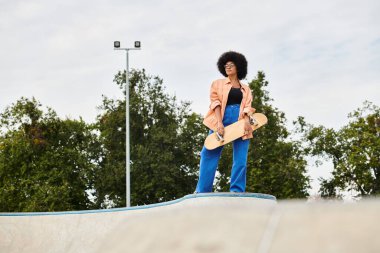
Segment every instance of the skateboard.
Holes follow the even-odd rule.
[[[209,150],[211,150],[231,142],[245,135],[244,132],[245,119],[242,119],[230,125],[229,125],[224,128],[224,136],[219,135],[217,131],[215,131],[211,134],[207,136],[204,143],[205,147]],[[250,123],[253,130],[254,131],[267,123],[267,118],[264,114],[260,113],[255,113],[250,116]]]

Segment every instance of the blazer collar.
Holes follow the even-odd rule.
[[[224,79],[224,85],[231,83],[231,81],[228,76]],[[239,81],[239,83],[240,83],[242,88],[245,90],[246,90],[246,89],[243,84]]]

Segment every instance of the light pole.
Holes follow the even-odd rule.
[[[118,41],[114,41],[114,50],[125,50],[126,52],[126,83],[125,87],[126,91],[126,141],[126,206],[130,208],[130,134],[129,113],[129,65],[128,60],[129,54],[129,50],[139,50],[141,49],[141,45],[140,41],[135,41],[134,48],[120,48],[120,42]]]

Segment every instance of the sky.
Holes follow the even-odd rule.
[[[23,96],[36,98],[45,106],[53,108],[61,117],[82,118],[88,122],[93,122],[99,112],[97,108],[101,103],[103,94],[111,98],[122,98],[121,92],[112,81],[116,72],[125,68],[125,52],[113,50],[113,41],[119,40],[122,47],[133,47],[135,41],[141,41],[141,50],[131,51],[129,57],[129,67],[138,69],[145,68],[147,73],[162,77],[168,93],[176,95],[179,100],[192,101],[191,110],[204,115],[209,107],[209,89],[212,81],[222,77],[216,66],[217,59],[225,51],[233,50],[244,54],[248,61],[248,75],[245,84],[254,78],[258,71],[263,71],[269,83],[267,89],[274,100],[273,105],[285,113],[289,123],[303,115],[307,122],[337,129],[348,123],[347,114],[360,106],[366,99],[379,105],[380,97],[380,1],[375,0],[287,1],[276,0],[262,1],[191,0],[176,1],[172,0],[150,1],[109,0],[77,1],[72,0],[58,1],[39,0],[29,1],[14,0],[10,1],[0,0],[0,112]],[[314,193],[318,187],[317,177],[328,177],[331,170],[331,163],[320,167],[311,166],[309,171]]]

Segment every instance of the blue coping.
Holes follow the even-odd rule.
[[[228,197],[249,198],[264,199],[269,200],[276,201],[276,197],[267,194],[257,193],[235,193],[229,192],[227,193],[200,193],[187,195],[181,198],[175,200],[159,203],[140,206],[126,207],[122,208],[102,209],[93,210],[71,211],[44,212],[26,212],[4,213],[0,212],[0,216],[37,216],[60,215],[85,214],[95,213],[99,213],[118,212],[136,210],[147,209],[164,206],[175,204],[183,201],[189,199],[208,197]]]

